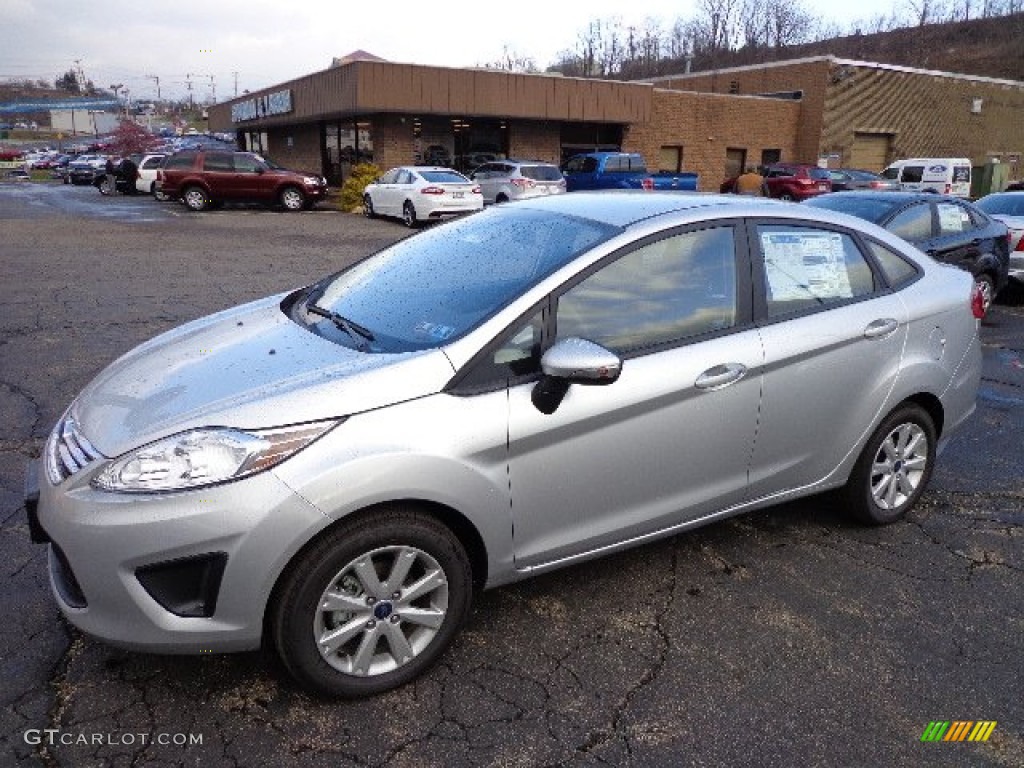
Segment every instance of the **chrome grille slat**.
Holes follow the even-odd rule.
[[[56,485],[73,475],[92,462],[103,457],[82,433],[73,419],[69,417],[60,422],[55,429],[47,445],[47,467],[51,482]]]

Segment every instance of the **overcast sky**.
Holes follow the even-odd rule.
[[[158,80],[162,97],[184,98],[190,81],[195,100],[223,99],[327,68],[332,59],[361,48],[390,61],[460,67],[481,65],[500,59],[504,48],[535,61],[542,69],[553,62],[560,51],[572,48],[590,20],[618,18],[625,24],[643,24],[648,17],[658,20],[666,30],[676,18],[694,19],[699,0],[518,0],[502,3],[456,0],[438,2],[323,0],[96,0],[0,0],[0,82],[23,79],[52,81],[79,63],[86,77],[100,88],[122,83],[134,101],[155,98]],[[905,7],[907,0],[798,0],[810,13],[848,28]]]

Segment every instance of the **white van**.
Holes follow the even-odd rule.
[[[885,178],[898,181],[902,190],[940,193],[965,198],[970,197],[972,165],[968,158],[915,158],[896,161],[886,168],[881,175]]]

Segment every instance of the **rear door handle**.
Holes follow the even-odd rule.
[[[729,363],[715,366],[705,371],[696,379],[695,386],[700,389],[707,390],[721,389],[738,381],[747,373],[747,367],[739,363]]]
[[[890,317],[885,319],[878,319],[868,324],[865,329],[863,334],[865,338],[883,338],[888,336],[895,332],[898,327],[898,321]]]

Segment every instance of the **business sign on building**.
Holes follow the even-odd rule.
[[[292,94],[290,88],[261,96],[249,99],[233,104],[231,108],[231,118],[233,123],[237,123],[269,116],[288,113],[292,111]]]

